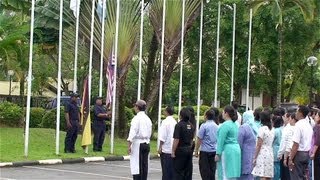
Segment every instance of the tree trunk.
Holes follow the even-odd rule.
[[[276,104],[279,105],[281,103],[282,99],[282,69],[283,53],[283,29],[282,25],[279,24],[278,29],[278,37],[279,53],[279,61],[278,74],[278,78],[277,93],[277,97]]]

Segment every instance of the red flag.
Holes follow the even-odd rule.
[[[108,110],[111,106],[113,94],[113,90],[114,74],[114,70],[115,58],[114,49],[112,49],[112,52],[109,58],[107,67],[107,71],[106,75],[108,82],[107,92],[106,105],[106,106]]]

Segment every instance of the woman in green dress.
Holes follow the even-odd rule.
[[[239,178],[241,173],[241,152],[240,147],[237,140],[238,136],[238,127],[236,123],[237,118],[237,114],[234,108],[230,106],[226,106],[222,114],[225,121],[221,126],[218,131],[218,138],[216,155],[215,160],[219,163],[218,172],[218,180],[231,180]]]

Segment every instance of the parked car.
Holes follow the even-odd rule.
[[[46,109],[53,109],[57,107],[57,98],[52,99],[48,104],[47,103]],[[69,104],[70,98],[70,96],[61,96],[60,101],[60,106],[65,106],[68,102]],[[77,100],[77,104],[80,108],[81,104],[81,100],[79,97]]]

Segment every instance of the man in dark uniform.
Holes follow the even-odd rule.
[[[65,153],[75,153],[75,144],[80,127],[79,123],[80,117],[80,113],[79,108],[77,104],[77,100],[78,96],[77,94],[71,94],[70,96],[71,98],[69,103],[65,105],[65,116],[67,127],[67,131],[65,139]]]
[[[189,109],[185,108],[183,108],[180,112],[180,121],[176,124],[173,136],[174,139],[173,144],[172,153],[171,155],[173,159],[174,171],[174,179],[178,180],[182,179],[187,180],[192,180],[192,176],[193,166],[192,162],[193,152],[193,148],[192,148],[195,129],[193,125],[190,121],[190,113]]]
[[[93,147],[93,151],[102,151],[102,147],[105,137],[106,129],[106,125],[105,120],[109,119],[110,113],[107,113],[106,109],[103,107],[102,102],[102,97],[98,97],[97,99],[96,97],[96,103],[94,107],[94,115],[93,128],[94,134]]]

